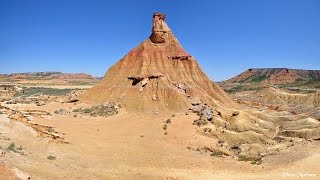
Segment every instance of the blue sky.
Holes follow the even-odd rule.
[[[314,69],[320,69],[320,0],[314,0],[173,0],[119,0],[115,1],[101,0],[0,0],[0,73],[44,71],[83,72],[98,76],[103,76],[108,68],[150,35],[152,14],[158,11],[167,14],[167,22],[185,49],[197,59],[203,69],[209,77],[216,81],[225,80],[249,68],[260,67],[280,67]]]

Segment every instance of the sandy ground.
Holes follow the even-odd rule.
[[[193,149],[216,146],[218,140],[213,138],[203,136],[197,133],[196,128],[192,123],[196,115],[175,114],[175,116],[162,114],[152,114],[142,115],[129,113],[122,109],[119,114],[109,117],[92,117],[81,115],[74,116],[72,109],[76,107],[72,104],[50,103],[44,106],[26,105],[9,105],[14,109],[39,109],[51,112],[52,116],[44,117],[34,117],[33,122],[54,127],[60,133],[64,133],[65,140],[70,144],[61,144],[52,142],[47,138],[39,138],[34,130],[22,124],[11,121],[4,115],[0,115],[0,130],[2,137],[0,141],[1,151],[11,143],[15,143],[16,147],[23,146],[23,155],[13,152],[8,152],[0,158],[0,162],[10,167],[15,167],[31,175],[32,179],[302,179],[320,179],[320,169],[318,163],[320,159],[320,142],[316,141],[291,147],[288,151],[266,157],[261,165],[253,165],[248,162],[242,162],[232,157],[212,157],[207,153]],[[67,115],[57,115],[52,112],[60,107],[72,111]],[[167,136],[163,127],[167,118],[172,120],[168,125]],[[49,155],[56,157],[55,161],[47,159]],[[86,105],[81,103],[77,107]],[[0,172],[5,173],[0,167]]]
[[[0,180],[15,180],[15,178],[14,173],[9,169],[11,168],[4,166],[6,165],[1,164],[0,167]]]

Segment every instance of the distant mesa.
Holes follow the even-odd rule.
[[[204,102],[210,104],[216,104],[232,105],[232,101],[221,88],[211,81],[204,73],[195,59],[183,49],[179,42],[165,21],[166,15],[159,13],[154,13],[152,20],[152,32],[149,38],[144,41],[132,50],[109,69],[100,83],[85,93],[82,97],[83,101],[95,103],[103,103],[111,101],[121,104],[129,110],[148,111],[159,111],[163,110],[179,112],[187,110],[190,105],[190,99],[195,98],[200,99]]]
[[[225,81],[223,82],[228,83],[254,83],[256,82],[268,84],[284,84],[293,83],[299,81],[307,81],[311,80],[320,79],[320,70],[307,70],[299,69],[279,68],[252,68],[254,69],[249,69],[246,71],[232,78]]]
[[[256,90],[262,88],[260,87],[276,86],[289,88],[293,88],[316,89],[320,88],[320,70],[307,70],[301,69],[279,68],[252,68],[236,76],[225,81],[219,83],[225,90],[231,92],[235,91],[250,90]]]
[[[4,83],[7,82],[16,83],[27,84],[29,83],[42,84],[82,84],[86,83],[93,84],[97,83],[99,80],[96,78],[88,74],[82,73],[72,73],[52,72],[28,72],[26,73],[20,73],[4,74],[0,74],[0,82]]]

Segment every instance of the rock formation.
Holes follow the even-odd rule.
[[[156,111],[167,110],[185,112],[190,106],[190,99],[195,98],[200,99],[204,102],[214,106],[220,103],[226,105],[232,105],[233,103],[223,90],[210,80],[201,69],[196,60],[184,50],[168,26],[165,21],[165,15],[158,13],[153,14],[152,33],[150,37],[133,49],[119,61],[108,70],[101,82],[82,96],[81,100],[98,104],[110,101],[118,103],[127,109],[143,111]]]
[[[165,16],[157,12],[153,17],[153,22],[152,35],[135,48],[109,69],[100,83],[85,93],[80,97],[80,101],[87,102],[93,104],[104,104],[111,102],[118,104],[127,111],[161,113],[165,114],[189,111],[198,115],[198,119],[193,120],[198,132],[206,136],[215,137],[228,143],[231,149],[239,154],[238,149],[242,147],[251,148],[250,152],[255,156],[259,156],[260,153],[272,153],[275,148],[281,143],[285,142],[284,146],[290,143],[290,138],[320,139],[320,123],[315,119],[310,118],[306,116],[284,116],[279,112],[268,111],[262,112],[255,109],[245,107],[241,109],[232,101],[222,89],[208,78],[199,66],[196,60],[184,50],[172,32],[165,23]],[[242,153],[249,152],[243,148]],[[162,129],[166,130],[167,126]]]
[[[314,141],[318,141],[320,137],[320,92],[310,95],[300,95],[284,93],[273,88],[256,94],[255,100],[275,101],[276,104],[283,103],[300,104],[308,99],[308,106],[314,106],[319,108],[315,111],[306,111],[293,113],[265,107],[258,109],[254,107],[237,105],[228,97],[224,91],[206,76],[195,59],[183,49],[179,42],[165,22],[165,15],[156,12],[153,17],[152,32],[151,36],[140,44],[109,69],[99,84],[82,94],[75,92],[71,92],[65,96],[64,102],[75,103],[78,108],[70,111],[71,104],[61,105],[57,103],[32,110],[20,110],[20,106],[7,104],[27,99],[32,102],[33,97],[38,106],[43,104],[38,101],[52,102],[58,100],[44,93],[28,95],[28,89],[23,89],[23,95],[15,94],[12,100],[8,99],[0,108],[9,118],[33,129],[39,137],[47,138],[58,143],[66,143],[65,134],[59,133],[51,126],[36,124],[43,121],[51,114],[40,109],[47,109],[51,111],[52,120],[58,120],[56,125],[63,126],[73,114],[73,122],[69,128],[61,128],[71,133],[75,128],[85,125],[90,129],[78,130],[80,137],[85,137],[87,132],[91,133],[90,138],[99,136],[107,148],[113,145],[112,139],[126,143],[126,140],[133,140],[133,146],[124,147],[135,153],[139,151],[141,156],[147,153],[163,155],[185,149],[193,149],[189,144],[197,145],[197,154],[202,153],[201,149],[209,150],[212,156],[238,156],[238,161],[249,161],[253,164],[260,164],[263,158],[269,154],[274,154],[282,150],[289,154],[288,149],[296,143],[304,144]],[[102,150],[94,151],[90,148],[84,152],[103,154],[111,154],[124,146],[119,146],[109,151]],[[155,141],[162,144],[151,144],[149,149],[139,145]],[[83,146],[81,138],[75,139],[73,135],[70,140]],[[200,138],[193,132],[212,138]],[[169,138],[163,138],[159,136],[162,131]],[[141,161],[132,161],[132,165],[141,164]],[[97,118],[88,118],[83,116],[104,116]],[[7,92],[10,88],[6,85],[2,91]],[[172,147],[167,146],[163,147],[167,143],[172,143]],[[195,153],[180,151],[187,155]],[[131,154],[124,152],[129,156],[125,156],[125,162]],[[281,74],[291,74],[281,70]],[[166,147],[173,148],[168,153]],[[85,122],[94,120],[94,124]],[[155,158],[151,156],[146,162]],[[260,77],[252,80],[260,81]],[[31,120],[37,116],[36,122]],[[211,160],[204,164],[212,164]],[[179,142],[179,146],[175,147],[176,142]],[[85,146],[92,146],[91,142]],[[59,108],[54,111],[52,108]],[[190,126],[193,121],[194,126]],[[100,158],[97,162],[102,162]],[[89,156],[84,159],[92,158]]]
[[[165,21],[165,15],[160,13],[155,13],[153,16],[153,24],[152,33],[150,37],[150,40],[154,43],[165,43],[167,38],[168,38],[169,34],[171,34],[172,33],[170,28],[168,26]]]

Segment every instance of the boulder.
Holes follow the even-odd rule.
[[[212,120],[213,116],[213,114],[211,108],[207,107],[201,111],[201,115],[206,119],[210,121]]]
[[[202,104],[201,103],[201,101],[199,99],[193,98],[191,100],[191,104],[194,106]]]
[[[21,180],[30,180],[31,178],[31,176],[27,173],[23,172],[17,168],[13,168],[13,172],[15,173],[16,179]]]
[[[192,112],[199,114],[201,112],[202,108],[202,106],[200,105],[196,105],[191,108]]]

